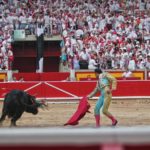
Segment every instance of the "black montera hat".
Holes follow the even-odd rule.
[[[102,71],[101,69],[95,69],[95,72],[99,74],[103,72]]]

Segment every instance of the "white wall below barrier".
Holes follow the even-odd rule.
[[[145,146],[150,149],[150,127],[144,126],[140,127],[120,127],[86,128],[33,128],[1,128],[0,131],[0,149],[5,147],[7,149],[13,148],[12,149],[25,147],[29,147],[29,149],[34,148],[32,147],[39,149],[39,147],[43,149],[45,149],[48,147],[52,150],[55,146],[55,150],[59,148],[60,149],[64,150],[64,147],[70,147],[74,146],[74,150],[81,148],[81,150],[85,148],[88,149],[88,147],[97,147],[97,148],[93,150],[100,150],[98,149],[107,150],[126,150],[128,146],[129,147],[141,147],[142,145],[142,150],[144,150]]]

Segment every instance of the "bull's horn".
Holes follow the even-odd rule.
[[[46,100],[41,100],[41,104],[44,108],[48,109],[48,104]]]

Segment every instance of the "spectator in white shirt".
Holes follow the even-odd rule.
[[[126,69],[123,73],[122,76],[124,79],[130,77],[132,77],[132,71],[130,71],[127,67]]]
[[[128,68],[129,70],[134,71],[136,70],[136,63],[134,57],[134,55],[132,55],[129,61]]]
[[[146,62],[145,65],[146,69],[150,70],[150,52],[147,56]]]
[[[88,69],[96,70],[95,69],[97,68],[98,64],[97,64],[95,59],[94,56],[90,56],[92,57],[89,59]]]
[[[141,54],[138,59],[137,66],[138,69],[143,69],[141,70],[145,69],[145,62],[143,57],[142,56]]]

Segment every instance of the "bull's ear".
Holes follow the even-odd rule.
[[[27,96],[31,96],[28,92],[27,94],[26,92]]]
[[[36,97],[34,96],[30,96],[33,98],[31,99],[36,99]]]
[[[25,91],[24,94],[25,92],[28,96],[29,93]]]

